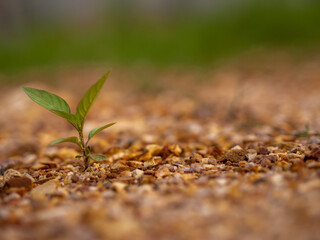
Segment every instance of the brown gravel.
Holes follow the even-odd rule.
[[[320,61],[303,65],[258,69],[249,73],[242,69],[223,69],[208,75],[208,82],[192,85],[182,81],[188,75],[181,73],[164,73],[158,77],[158,83],[163,88],[149,93],[116,83],[126,75],[117,73],[111,79],[110,87],[105,87],[95,106],[90,113],[86,126],[86,134],[91,128],[116,120],[117,124],[92,140],[92,152],[105,154],[109,159],[101,163],[93,163],[84,173],[82,160],[75,159],[78,149],[70,143],[48,148],[48,143],[56,138],[75,135],[74,131],[62,120],[28,100],[20,89],[12,88],[1,96],[0,123],[0,165],[2,174],[0,178],[0,225],[1,239],[120,239],[320,239],[320,229],[320,130]],[[54,90],[42,84],[41,88],[54,91],[72,102],[77,102],[76,89]],[[296,132],[302,132],[306,123],[310,124],[310,131],[307,136],[296,136]],[[62,82],[69,82],[71,73],[59,74]],[[82,75],[94,81],[95,73]],[[198,75],[193,73],[193,78],[197,79]],[[83,89],[79,83],[78,88]]]

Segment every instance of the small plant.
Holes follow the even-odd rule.
[[[298,137],[307,137],[316,136],[320,136],[320,133],[316,132],[310,132],[309,126],[308,122],[305,126],[305,131],[295,133],[294,135],[293,133],[293,136]]]
[[[85,170],[89,165],[90,159],[97,161],[101,161],[106,160],[106,156],[99,154],[90,154],[90,148],[88,144],[92,137],[101,131],[115,124],[115,122],[92,129],[89,133],[87,140],[85,142],[84,137],[83,130],[85,118],[96,99],[109,74],[109,71],[99,80],[93,85],[90,88],[83,97],[77,107],[75,115],[71,113],[70,108],[66,101],[60,97],[56,95],[43,90],[35,89],[34,88],[22,87],[23,91],[35,102],[52,112],[61,117],[66,119],[78,132],[79,137],[74,136],[65,138],[61,138],[51,142],[50,145],[66,142],[71,142],[77,144],[81,148],[82,154],[76,157],[83,158],[85,165]]]
[[[309,129],[309,125],[307,122],[305,125],[305,131],[299,132],[294,134],[294,136],[299,137],[307,137],[311,135],[309,131],[310,131]]]

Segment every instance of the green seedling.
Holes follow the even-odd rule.
[[[99,80],[93,85],[90,88],[83,97],[77,107],[75,115],[71,113],[70,108],[66,101],[62,98],[56,95],[43,90],[35,89],[34,88],[22,87],[23,91],[35,102],[57,115],[65,119],[77,130],[79,137],[74,136],[65,138],[61,138],[51,142],[50,145],[54,145],[60,143],[66,142],[70,142],[78,145],[81,149],[82,154],[76,157],[83,158],[85,165],[85,169],[87,169],[89,165],[90,160],[99,161],[103,161],[107,159],[106,156],[99,154],[94,154],[90,153],[90,149],[89,142],[92,138],[94,136],[101,131],[115,124],[115,122],[111,123],[92,129],[89,133],[87,140],[85,141],[84,137],[83,130],[85,119],[90,109],[95,101],[109,74],[109,71]]]
[[[305,131],[299,132],[294,134],[294,136],[299,137],[306,137],[310,136],[309,129],[309,125],[307,122],[305,126]]]
[[[320,136],[320,133],[314,132],[316,133],[310,133],[309,125],[308,122],[305,126],[305,131],[295,133],[294,136],[297,137],[307,137],[316,136]]]

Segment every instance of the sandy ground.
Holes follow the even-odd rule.
[[[116,120],[116,125],[96,136],[91,145],[93,152],[103,154],[109,158],[103,162],[93,162],[85,172],[82,161],[75,158],[79,151],[75,145],[65,143],[48,148],[48,143],[56,138],[76,135],[71,125],[34,103],[18,88],[5,86],[0,97],[0,165],[1,169],[0,214],[0,225],[1,239],[191,239],[320,239],[320,113],[320,61],[311,61],[303,64],[282,63],[261,67],[226,67],[218,70],[202,72],[198,70],[164,70],[143,75],[144,87],[138,87],[130,80],[142,78],[139,74],[115,69],[89,115],[85,127],[86,134],[94,127]],[[63,70],[50,76],[51,84],[43,84],[42,75],[24,75],[27,85],[51,91],[65,98],[74,110],[81,94],[104,73],[102,69],[86,70]]]

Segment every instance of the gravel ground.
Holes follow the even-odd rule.
[[[320,61],[297,65],[291,64],[248,70],[240,67],[234,69],[226,68],[206,74],[207,81],[194,84],[194,79],[199,79],[199,72],[167,71],[157,75],[156,84],[148,92],[134,87],[132,83],[123,84],[123,79],[130,79],[130,72],[114,74],[104,88],[88,118],[85,131],[105,123],[117,121],[115,126],[96,136],[91,145],[93,152],[103,154],[109,158],[103,162],[92,162],[86,171],[81,160],[75,158],[79,150],[76,146],[66,143],[48,148],[48,143],[57,138],[76,134],[67,123],[30,101],[20,89],[11,87],[0,96],[0,168],[0,225],[1,239],[165,239],[320,239],[320,138],[318,132],[320,128]],[[79,94],[91,84],[82,81],[71,87],[76,79],[91,79],[95,81],[100,72],[91,70],[74,73],[69,70],[52,76],[58,80],[55,88],[34,80],[29,85],[54,92],[70,101],[74,107]],[[62,83],[70,83],[62,90]]]

